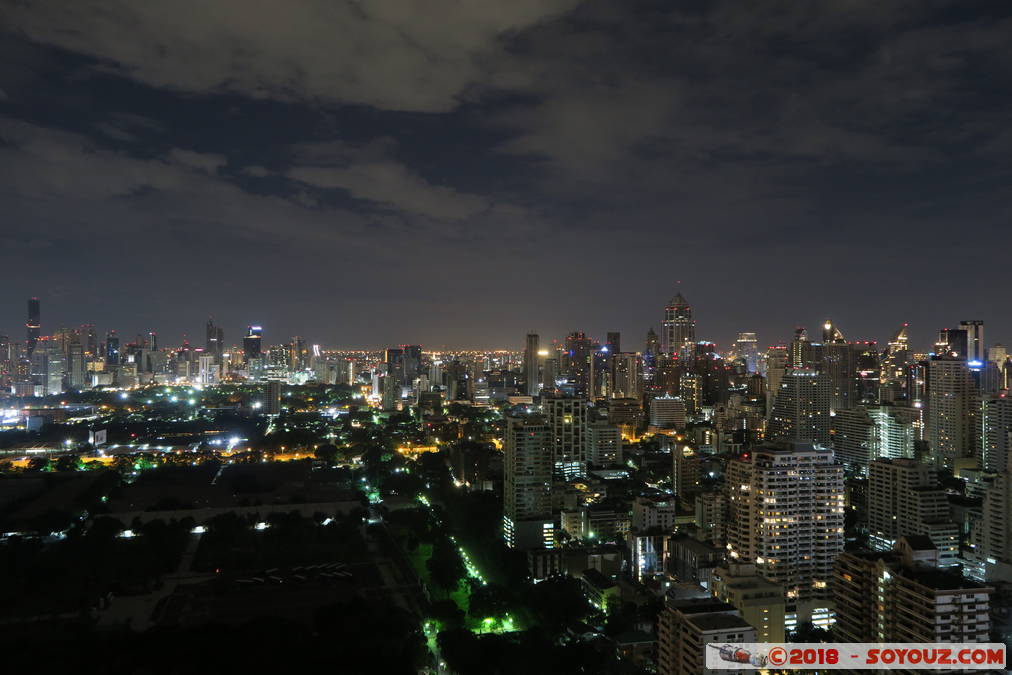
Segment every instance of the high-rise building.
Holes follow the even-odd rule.
[[[832,451],[809,443],[780,443],[763,446],[728,462],[725,487],[729,507],[727,535],[729,555],[733,562],[755,563],[758,575],[784,587],[787,610],[786,626],[792,631],[805,620],[826,628],[832,621],[832,610],[828,595],[828,582],[832,574],[833,562],[844,545],[844,477],[842,465],[835,461]]]
[[[248,363],[256,359],[260,359],[262,355],[262,327],[258,325],[249,325],[247,334],[243,340],[243,348],[244,360]]]
[[[759,372],[759,362],[758,341],[754,332],[740,332],[737,337],[735,347],[737,358],[743,361],[747,372],[752,373]]]
[[[541,387],[540,368],[540,358],[539,354],[540,350],[539,335],[532,333],[528,333],[526,337],[526,341],[523,359],[524,381],[525,390],[526,394],[533,397],[539,395]]]
[[[561,355],[561,367],[564,378],[563,391],[566,395],[575,396],[592,397],[595,377],[594,368],[594,358],[597,347],[595,342],[580,331],[575,331],[566,336],[565,347]]]
[[[1000,580],[1012,583],[1012,467],[997,474],[985,488],[981,510],[981,517],[974,523],[971,535],[972,551],[970,558],[974,564],[971,568],[974,577],[982,581]]]
[[[964,359],[936,357],[927,362],[927,410],[926,427],[928,444],[937,467],[953,467],[958,459],[977,456],[976,437],[978,412],[976,384]]]
[[[907,368],[910,363],[910,354],[908,340],[908,324],[904,323],[897,331],[887,345],[887,349],[883,352],[880,369],[880,383],[883,389],[883,400],[892,401],[900,399],[908,399],[906,388],[906,378]]]
[[[935,470],[931,467],[911,459],[877,459],[871,463],[869,471],[867,519],[871,545],[878,550],[890,550],[901,536],[927,535],[938,552],[938,567],[949,567],[958,563],[960,526],[950,519],[948,499],[944,489],[938,483]]]
[[[780,383],[786,370],[789,359],[789,353],[786,345],[777,345],[769,348],[764,356],[761,367],[761,371],[767,379],[766,394],[766,409],[767,416],[772,410],[775,397],[780,387]]]
[[[784,373],[775,396],[767,430],[767,438],[774,440],[810,442],[828,447],[830,443],[830,382],[828,376],[817,370],[809,368],[790,368]]]
[[[764,642],[781,643],[786,641],[785,628],[785,592],[781,585],[768,581],[756,574],[755,565],[748,563],[737,563],[714,569],[710,579],[714,597],[735,607],[741,614],[743,619],[757,630],[757,641]]]
[[[419,345],[403,345],[402,370],[403,368],[403,384],[409,385],[422,373],[422,347]]]
[[[664,395],[650,400],[649,405],[650,417],[649,422],[650,426],[659,429],[686,429],[686,404],[681,398]]]
[[[676,294],[664,309],[664,315],[661,347],[665,354],[677,356],[683,353],[690,354],[695,343],[695,322],[692,317],[692,309],[680,292]]]
[[[203,354],[198,357],[198,375],[199,383],[203,386],[210,386],[218,383],[220,378],[220,365],[216,363],[216,357],[211,354]]]
[[[909,544],[923,545],[915,537],[896,553],[849,551],[841,554],[835,567],[832,585],[836,608],[837,620],[833,630],[834,638],[843,642],[963,643],[970,642],[989,642],[990,619],[989,611],[992,588],[966,579],[957,573],[935,569],[918,563],[918,554],[923,553]],[[923,542],[924,547],[930,547],[930,542]]]
[[[831,417],[831,432],[832,446],[838,460],[843,463],[849,474],[866,476],[871,462],[878,458],[909,458],[914,456],[914,443],[918,438],[921,413],[919,409],[900,406],[859,406],[850,409],[838,410]]]
[[[304,370],[309,366],[309,352],[304,338],[300,336],[293,336],[290,343],[289,368],[290,372],[296,372]]]
[[[548,428],[554,471],[567,479],[573,477],[585,475],[587,460],[587,432],[589,417],[587,400],[583,398],[555,397],[542,397],[542,407]]]
[[[600,466],[605,465],[620,464],[622,460],[622,442],[620,430],[617,425],[609,420],[594,420],[588,424],[587,435],[587,458],[589,463]]]
[[[67,365],[67,381],[70,388],[76,390],[80,390],[86,387],[86,376],[83,345],[79,342],[73,342],[68,346]]]
[[[1012,457],[1012,399],[1005,395],[989,395],[982,397],[980,408],[981,427],[980,432],[980,452],[979,461],[980,467],[989,472],[1000,472],[1009,470]]]
[[[107,334],[105,344],[105,360],[107,365],[114,366],[118,365],[122,362],[120,350],[120,339],[115,330],[110,330]]]
[[[968,353],[968,336],[966,328],[954,329],[945,328],[940,330],[938,339],[935,344],[934,351],[936,357],[943,358],[951,358],[966,361]]]
[[[714,649],[718,645],[757,642],[756,630],[743,619],[739,611],[729,604],[712,599],[698,599],[680,600],[668,597],[658,619],[658,658],[657,671],[659,675],[700,675],[713,672],[705,667],[707,649]],[[753,667],[743,671],[726,670],[716,671],[722,673],[737,673],[754,672]]]
[[[966,333],[966,359],[972,362],[983,363],[986,358],[986,346],[984,340],[984,323],[980,320],[965,320],[960,322],[960,329]]]
[[[276,416],[281,414],[281,382],[276,380],[271,380],[266,383],[264,389],[265,402],[264,403],[264,414]]]
[[[509,547],[521,549],[542,548],[552,548],[554,544],[554,528],[551,505],[552,457],[552,432],[544,417],[533,415],[529,416],[507,418],[504,442],[503,524],[505,541]]]
[[[30,359],[40,335],[41,321],[40,300],[37,298],[30,298],[27,303],[26,341],[27,357]]]
[[[639,354],[632,352],[617,352],[612,355],[612,384],[610,392],[610,398],[628,398],[639,399],[642,393],[643,373],[642,360]]]
[[[214,358],[216,363],[221,363],[224,350],[224,342],[223,329],[215,325],[212,319],[209,318],[206,325],[206,333],[205,352]]]
[[[658,358],[662,355],[662,350],[659,338],[653,328],[650,328],[647,334],[644,353],[643,355],[645,374],[647,378],[652,380],[658,364]]]
[[[63,393],[63,382],[66,369],[66,362],[63,350],[57,340],[45,337],[40,337],[31,356],[31,379],[34,386],[34,395],[43,396]]]
[[[613,332],[615,331],[607,333],[605,346],[610,354],[621,352],[621,337],[619,332]]]

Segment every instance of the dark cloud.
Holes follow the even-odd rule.
[[[850,336],[883,337],[907,319],[924,345],[937,327],[965,318],[984,318],[993,337],[1012,330],[1002,308],[1008,283],[1003,238],[1010,221],[1012,7],[1003,2],[841,0],[837,2],[584,0],[450,1],[139,3],[114,0],[18,1],[4,9],[10,31],[0,52],[0,204],[11,240],[3,258],[13,279],[0,296],[13,315],[2,325],[13,332],[24,297],[80,288],[80,301],[56,306],[77,318],[127,327],[132,311],[169,334],[211,312],[241,325],[254,318],[334,344],[359,345],[416,340],[434,344],[516,344],[524,331],[623,330],[635,346],[680,278],[700,317],[700,334],[725,343],[738,330],[758,330],[765,342],[786,337],[793,325],[832,316]],[[155,274],[165,285],[133,282]]]

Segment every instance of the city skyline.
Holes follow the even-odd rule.
[[[882,350],[899,328],[903,327],[914,336],[908,341],[915,352],[930,353],[941,330],[958,327],[966,318],[956,319],[949,313],[947,322],[939,324],[937,328],[911,326],[908,322],[902,321],[891,327],[880,327],[876,336],[857,335],[847,324],[832,317],[813,318],[809,323],[795,323],[783,328],[776,340],[745,326],[723,340],[714,338],[696,319],[697,341],[716,343],[720,352],[732,349],[738,333],[756,333],[760,351],[775,346],[789,344],[798,328],[806,328],[812,342],[820,342],[819,335],[825,321],[832,320],[834,330],[841,330],[848,342],[876,342]],[[264,326],[267,333],[265,344],[281,344],[298,335],[327,349],[376,350],[402,344],[420,344],[432,350],[501,350],[522,351],[524,347],[524,331],[518,327],[498,344],[475,344],[422,341],[407,332],[373,344],[355,344],[340,342],[340,338],[321,337],[256,320],[227,325],[224,343],[228,347],[240,345],[248,327],[252,325]],[[116,325],[104,326],[92,321],[73,322],[60,320],[47,321],[47,304],[44,297],[32,296],[29,300],[37,300],[42,304],[41,335],[51,335],[59,328],[75,329],[85,325],[92,325],[103,335],[112,329],[125,341],[153,332],[159,336],[159,344],[166,346],[181,345],[185,339],[196,348],[204,344],[206,323],[211,320],[220,328],[224,323],[213,315],[205,317],[196,331],[174,331],[168,321],[168,330],[155,326],[139,327],[135,330],[121,328]],[[562,342],[569,333],[580,331],[604,343],[606,334],[617,332],[623,336],[624,351],[643,352],[649,330],[662,331],[664,323],[664,306],[657,310],[658,320],[639,332],[616,331],[606,326],[600,330],[593,331],[578,327],[564,328],[555,333],[532,330],[548,345],[554,340]],[[8,317],[0,327],[0,335],[6,335],[13,341],[24,340],[25,323],[14,324],[6,311]],[[987,329],[984,347],[1006,344],[989,319],[983,319]],[[698,316],[697,304],[688,301],[693,320]],[[674,293],[680,296],[682,287],[678,285]],[[979,321],[980,317],[968,320]]]

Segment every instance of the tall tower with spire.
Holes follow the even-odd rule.
[[[690,353],[695,342],[695,322],[692,317],[692,309],[679,290],[665,308],[662,332],[662,349],[667,354],[676,356],[686,351]]]

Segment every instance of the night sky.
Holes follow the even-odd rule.
[[[169,343],[185,335],[202,344],[204,321],[212,314],[235,344],[247,323],[263,323],[267,343],[298,334],[327,346],[376,347],[413,341],[428,346],[519,347],[529,329],[551,338],[579,328],[599,338],[620,329],[626,349],[639,349],[680,279],[682,292],[695,307],[698,336],[726,345],[737,331],[756,330],[763,345],[787,339],[799,323],[817,335],[823,318],[832,317],[848,339],[884,339],[907,320],[915,347],[926,347],[940,328],[968,318],[985,320],[988,342],[1011,342],[1009,225],[1012,206],[1012,2],[909,0],[639,2],[631,0],[173,0],[0,0],[0,82],[0,219],[3,229],[0,331],[23,340],[26,297],[42,298],[44,332],[88,322],[129,335],[154,329]]]

